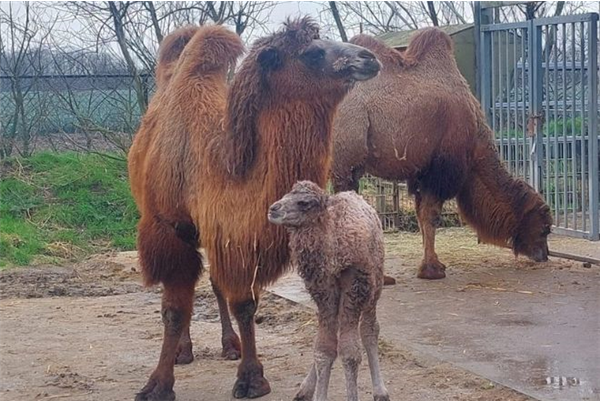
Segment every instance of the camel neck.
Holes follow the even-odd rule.
[[[310,180],[321,186],[325,185],[330,164],[331,144],[332,140],[331,133],[335,107],[321,103],[310,104],[306,102],[286,102],[268,107],[259,115],[260,145],[261,150],[259,158],[265,159],[268,172],[279,172],[278,176],[287,183],[283,186],[287,191],[297,180]]]
[[[331,248],[331,243],[330,232],[328,228],[329,217],[326,211],[323,217],[309,226],[295,228],[289,229],[290,237],[289,246],[291,251],[294,264],[297,265],[299,275],[305,280],[311,282],[323,276],[326,269]]]

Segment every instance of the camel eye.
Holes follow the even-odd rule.
[[[310,64],[314,64],[312,65],[320,64],[322,60],[323,60],[325,55],[325,51],[322,49],[318,48],[316,49],[312,49],[304,53],[303,57],[309,65]]]
[[[310,202],[301,200],[297,202],[297,206],[302,210],[306,210],[310,209],[312,205],[311,204]]]

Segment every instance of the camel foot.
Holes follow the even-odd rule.
[[[313,400],[313,396],[311,393],[310,395],[302,390],[301,390],[294,396],[293,400],[296,401],[311,401]]]
[[[419,269],[417,277],[421,279],[427,279],[431,280],[438,279],[442,279],[446,277],[445,271],[446,269],[445,265],[438,261],[433,263],[422,263]]]
[[[258,370],[249,370],[238,375],[238,378],[235,383],[233,389],[233,395],[235,399],[248,398],[257,398],[265,395],[271,392],[271,389],[268,381],[264,377],[262,373],[262,367]]]
[[[241,355],[241,346],[240,341],[238,336],[234,333],[232,336],[224,337],[222,340],[222,352],[221,356],[226,360],[236,360],[240,359]]]
[[[390,401],[390,399],[389,394],[385,393],[386,394],[374,394],[373,396],[373,400],[376,401]]]
[[[189,344],[179,345],[178,347],[175,364],[179,365],[183,365],[192,363],[194,359],[194,357],[192,349],[192,345],[190,342]]]
[[[175,393],[172,388],[172,385],[168,386],[155,379],[151,377],[147,384],[136,394],[135,399],[137,401],[171,401],[175,400]]]
[[[395,278],[385,275],[384,276],[384,286],[393,285],[397,284]]]

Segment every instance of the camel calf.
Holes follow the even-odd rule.
[[[389,395],[381,377],[378,356],[378,341],[379,327],[376,316],[376,305],[382,291],[383,280],[384,247],[382,227],[376,212],[355,192],[344,192],[330,197],[313,182],[303,181],[295,184],[291,192],[270,206],[268,217],[271,223],[287,227],[290,237],[290,252],[307,289],[318,308],[319,327],[315,345],[314,363],[295,398],[297,400],[326,400],[331,369],[339,352],[344,369],[346,381],[347,400],[358,400],[357,374],[362,357],[359,338],[366,349],[372,379],[374,400],[389,400]]]

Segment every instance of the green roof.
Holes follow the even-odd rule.
[[[388,32],[377,37],[382,40],[389,46],[397,48],[400,47],[407,47],[413,34],[414,33],[420,30],[410,30],[408,31]],[[469,29],[473,28],[473,24],[459,24],[455,25],[450,25],[437,27],[446,33],[451,36]]]

